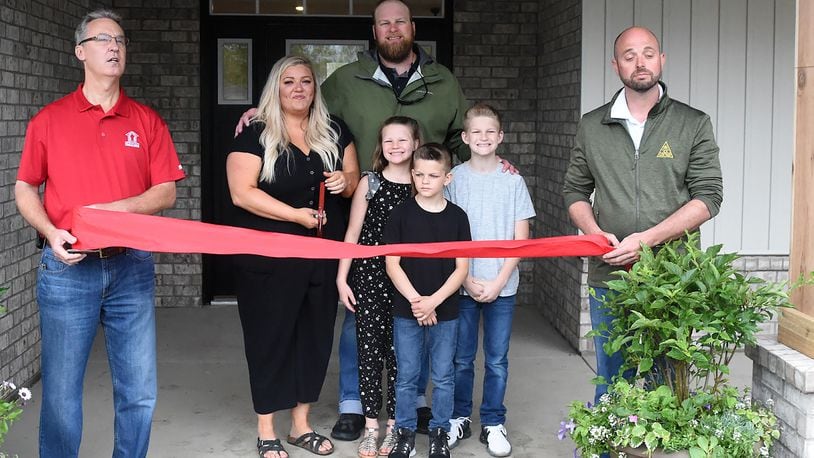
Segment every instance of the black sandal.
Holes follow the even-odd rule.
[[[265,458],[265,454],[268,452],[277,452],[279,457],[281,452],[285,452],[288,457],[288,452],[284,448],[281,443],[280,439],[266,440],[262,440],[258,438],[257,441],[257,447],[258,453],[261,458]]]
[[[334,451],[333,443],[326,437],[319,434],[314,431],[312,431],[302,435],[295,439],[294,437],[288,435],[287,442],[291,445],[301,448],[317,455],[323,456],[332,454]],[[321,446],[326,441],[331,445],[331,449],[322,451]]]

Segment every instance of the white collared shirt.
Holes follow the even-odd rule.
[[[640,122],[631,114],[626,99],[626,88],[623,88],[622,92],[619,94],[611,108],[611,117],[617,119],[624,119],[625,125],[637,151],[638,151],[643,133],[646,121]],[[659,88],[659,101],[663,95],[664,91],[661,84],[657,84]]]

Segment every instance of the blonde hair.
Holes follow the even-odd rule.
[[[307,58],[299,56],[285,56],[276,62],[270,72],[259,101],[257,112],[251,122],[261,122],[265,125],[260,135],[260,143],[264,148],[264,159],[260,177],[260,181],[274,182],[276,161],[283,155],[290,163],[290,139],[287,131],[279,93],[281,76],[290,67],[301,65],[307,67],[311,74],[314,86],[314,96],[308,117],[308,123],[305,130],[305,142],[310,151],[316,152],[320,157],[326,170],[333,171],[335,164],[340,158],[338,143],[339,135],[331,126],[330,116],[321,95],[320,89],[315,77],[312,64]]]
[[[463,122],[464,130],[469,130],[469,124],[474,117],[488,117],[494,119],[498,125],[498,129],[502,129],[502,121],[499,112],[492,106],[483,102],[479,102],[468,109],[465,113]]]
[[[381,172],[389,163],[384,156],[382,147],[383,137],[383,132],[384,128],[390,125],[402,125],[409,129],[413,142],[417,141],[419,145],[423,143],[420,127],[418,123],[415,119],[405,116],[392,116],[384,121],[379,130],[377,143],[373,153],[372,162],[372,167],[375,172]]]

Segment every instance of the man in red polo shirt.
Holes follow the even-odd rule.
[[[84,372],[98,323],[103,325],[113,385],[115,414],[113,457],[146,457],[157,390],[154,309],[154,266],[151,253],[117,246],[79,253],[69,247],[78,240],[72,235],[71,209],[80,206],[147,214],[156,213],[175,204],[175,182],[185,177],[165,122],[151,109],[126,97],[119,84],[126,64],[127,39],[120,25],[120,17],[111,11],[98,10],[86,15],[77,28],[75,54],[84,66],[84,81],[74,92],[45,107],[29,122],[14,195],[20,212],[45,240],[38,272],[37,297],[40,313],[43,394],[40,425],[40,457],[77,457],[82,433],[82,397]],[[39,186],[45,184],[44,198],[40,197]]]

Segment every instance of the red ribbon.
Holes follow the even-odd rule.
[[[612,250],[606,238],[600,235],[564,236],[524,240],[421,243],[366,246],[317,238],[269,232],[162,217],[80,207],[74,210],[72,234],[79,240],[72,246],[77,249],[93,249],[105,247],[121,246],[156,252],[226,254],[254,254],[278,258],[337,259],[348,258],[363,258],[384,255],[411,257],[442,258],[460,257],[479,258],[586,256],[599,256]]]

